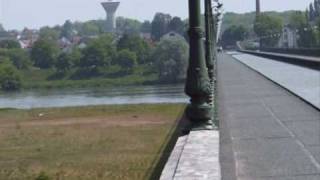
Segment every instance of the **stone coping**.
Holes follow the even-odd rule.
[[[175,147],[172,152],[166,165],[159,180],[221,180],[221,175],[219,157],[219,131],[214,131],[204,130],[202,131],[191,131],[188,135],[180,137],[177,142]]]

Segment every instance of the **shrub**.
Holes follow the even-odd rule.
[[[20,89],[21,85],[21,78],[17,69],[12,64],[12,63],[7,60],[1,63],[0,64],[0,86],[2,90],[7,91],[16,90]]]

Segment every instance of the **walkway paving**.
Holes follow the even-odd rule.
[[[248,67],[234,59],[228,55],[220,54],[218,64],[218,104],[219,118],[221,123],[220,140],[220,158],[223,180],[320,180],[320,114],[318,110],[313,107]]]
[[[315,106],[320,109],[320,71],[308,68],[274,60],[243,53],[237,53],[232,56],[237,59],[243,63],[259,72],[270,79],[284,87],[292,92]]]

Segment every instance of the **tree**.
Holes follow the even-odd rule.
[[[48,39],[40,39],[35,42],[33,47],[31,51],[31,58],[34,63],[35,66],[44,69],[50,68],[54,65],[55,61],[59,54],[59,49],[56,43],[56,42],[53,41]]]
[[[131,51],[127,49],[125,49],[118,52],[117,64],[121,66],[124,70],[127,73],[132,72],[133,67],[137,64],[137,57],[136,53]]]
[[[103,31],[100,26],[93,21],[89,21],[84,23],[83,23],[81,28],[80,31],[80,35],[85,36],[96,36],[102,33]]]
[[[306,28],[305,26],[304,28],[299,30],[299,37],[298,41],[299,47],[310,48],[315,47],[317,44],[317,38],[316,31],[312,29],[312,28],[309,24]]]
[[[189,49],[187,42],[182,38],[180,38],[176,37],[178,38],[166,38],[161,40],[157,45],[154,51],[152,56],[154,61],[155,68],[158,73],[160,81],[169,82],[176,82],[180,80],[181,79],[185,78],[187,68],[188,60],[188,47]]]
[[[140,64],[146,63],[149,57],[150,53],[150,48],[148,43],[138,35],[134,34],[124,34],[120,39],[117,46],[118,49],[121,50],[127,49],[135,53],[136,53],[138,62]]]
[[[71,40],[72,36],[74,35],[74,31],[72,22],[69,20],[67,20],[62,27],[62,28],[60,36],[61,38],[64,37],[70,40]]]
[[[21,47],[18,41],[14,40],[3,40],[1,41],[0,42],[0,48],[12,49],[17,48],[21,48]]]
[[[8,50],[8,55],[10,59],[11,60],[13,65],[18,69],[27,69],[31,64],[30,56],[28,52],[22,49],[12,49]]]
[[[94,40],[89,43],[87,47],[83,50],[83,55],[80,60],[79,65],[80,67],[85,69],[91,74],[97,74],[98,72],[98,67],[110,65],[112,60],[116,55],[116,49],[113,43],[114,41],[113,37],[109,34],[105,34]]]
[[[59,39],[60,33],[57,29],[48,27],[44,27],[40,29],[39,36],[40,34],[40,39],[50,40],[53,41],[57,41]]]
[[[299,11],[297,11],[297,12],[291,15],[290,18],[289,22],[289,26],[297,31],[299,36],[298,43],[299,46],[302,47],[313,47],[316,45],[317,41],[316,32],[312,29],[303,12]]]
[[[169,26],[168,27],[169,31],[173,31],[180,34],[180,35],[184,35],[185,28],[185,24],[184,23],[181,19],[182,18],[176,17],[174,17],[170,22]]]
[[[28,52],[22,49],[0,49],[0,57],[7,57],[11,62],[17,69],[27,69],[31,64],[30,57]]]
[[[316,12],[312,3],[310,3],[309,8],[309,16],[310,20],[309,18],[310,21],[314,21],[316,17]]]
[[[20,89],[21,85],[21,78],[18,71],[17,70],[11,63],[8,59],[2,59],[2,61],[0,57],[0,86],[2,90],[7,91],[17,90]]]
[[[151,33],[151,22],[149,21],[144,21],[141,26],[140,31],[143,33]]]
[[[117,31],[118,31],[125,34],[139,34],[140,32],[141,26],[141,22],[138,21],[133,19],[121,17],[117,17],[116,22]]]
[[[306,27],[308,23],[307,20],[307,19],[304,14],[304,13],[300,11],[296,11],[296,12],[291,14],[289,18],[289,26],[294,29],[299,29],[303,27]]]
[[[55,61],[55,66],[58,73],[62,73],[63,74],[69,70],[71,68],[72,64],[72,56],[70,54],[66,53],[61,53],[57,59],[56,63]]]
[[[242,25],[238,26],[233,25],[224,31],[221,38],[222,44],[223,46],[236,45],[237,40],[238,41],[241,41],[245,39],[248,35],[248,30],[244,27]]]
[[[281,19],[274,17],[262,14],[258,16],[257,15],[254,25],[254,30],[260,39],[260,46],[265,46],[270,47],[275,46],[279,39],[279,36],[274,36],[281,33],[283,27],[283,23]]]
[[[162,36],[168,32],[168,28],[169,24],[171,21],[171,16],[169,14],[157,13],[156,14],[152,22],[151,32],[152,38],[158,41]]]
[[[319,17],[320,15],[320,1],[318,0],[314,0],[314,8],[316,17]]]

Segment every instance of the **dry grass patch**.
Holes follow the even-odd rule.
[[[106,179],[115,180],[119,179],[123,180],[148,179],[157,161],[161,155],[162,150],[174,128],[176,121],[184,110],[184,105],[174,104],[167,104],[163,105],[139,105],[105,106],[70,108],[42,109],[26,110],[0,110],[0,179],[11,180],[31,180],[41,177],[57,180],[85,180]]]

